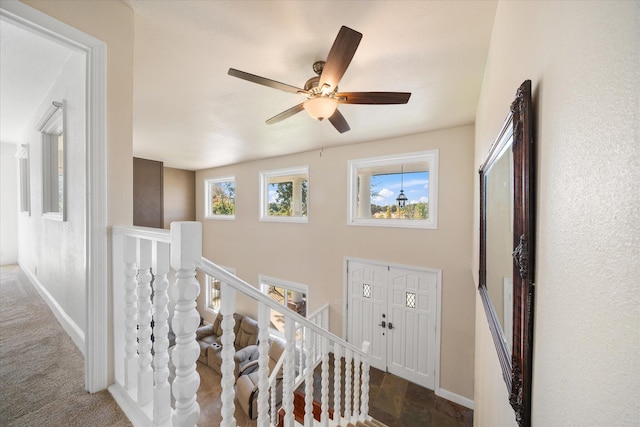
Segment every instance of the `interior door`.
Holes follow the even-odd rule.
[[[386,317],[387,282],[388,270],[386,266],[365,263],[349,260],[348,265],[348,341],[357,347],[361,347],[363,341],[370,342],[371,365],[378,369],[386,371],[387,356],[386,327],[382,327],[383,315]]]
[[[431,389],[435,386],[435,363],[434,350],[436,346],[436,290],[438,279],[437,273],[403,268],[390,267],[388,277],[388,342],[387,368],[389,372]]]
[[[349,342],[359,347],[365,340],[370,342],[371,366],[398,376],[431,389],[435,388],[435,378],[437,315],[437,289],[439,285],[440,275],[439,271],[430,271],[400,267],[396,267],[354,260],[349,260],[347,266],[348,297],[347,338]]]

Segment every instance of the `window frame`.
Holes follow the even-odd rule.
[[[20,213],[26,213],[29,217],[31,214],[30,191],[30,172],[29,149],[29,144],[21,144],[18,148],[15,156],[18,160],[19,175],[20,183],[19,181],[20,203]]]
[[[65,123],[65,101],[59,102],[54,101],[45,113],[36,128],[41,133],[42,161],[42,214],[44,218],[60,221],[67,221],[67,202],[66,180],[67,168],[67,135]]]
[[[236,205],[235,207],[236,197],[236,186],[235,175],[221,177],[209,178],[204,179],[204,218],[207,219],[230,220],[235,220],[235,213]],[[210,190],[211,188],[210,184],[221,183],[225,182],[233,182],[233,196],[234,214],[213,214],[211,210],[211,194]]]
[[[394,227],[424,229],[437,229],[438,183],[438,166],[439,150],[434,149],[424,151],[367,158],[348,160],[347,225],[382,227]],[[378,166],[401,165],[402,164],[428,162],[429,182],[428,197],[429,217],[425,220],[382,218],[375,219],[369,218],[358,218],[358,169]]]
[[[259,221],[276,222],[303,223],[308,223],[310,214],[310,200],[309,196],[310,192],[310,182],[309,165],[264,171],[260,171],[260,206]],[[288,176],[291,175],[306,175],[306,179],[307,183],[306,188],[307,193],[306,196],[306,216],[281,216],[269,215],[269,181],[271,178]]]
[[[219,281],[221,285],[223,283],[221,280],[207,274],[205,274],[205,292],[204,311],[217,315],[219,311],[219,308],[217,309],[211,305],[212,291],[212,287],[215,281]],[[235,269],[230,267],[221,266],[221,268],[231,274],[235,275]]]
[[[264,275],[259,275],[259,284],[261,292],[268,296],[269,287],[273,286],[285,289],[285,300],[282,305],[287,308],[289,307],[286,304],[288,296],[288,291],[300,292],[304,295],[307,313],[308,314],[309,303],[310,299],[309,294],[309,289],[308,285],[298,283]],[[269,329],[270,333],[284,338],[284,333],[270,326]],[[271,308],[269,312],[271,316]],[[304,317],[307,318],[306,314]]]

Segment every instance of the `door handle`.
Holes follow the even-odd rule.
[[[380,326],[384,328],[386,327],[386,323],[387,322],[383,321],[377,326]]]
[[[391,329],[394,329],[391,322],[388,323],[388,327],[391,331]]]

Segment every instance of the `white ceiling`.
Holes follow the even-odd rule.
[[[473,123],[483,75],[496,5],[494,1],[166,1],[126,0],[135,11],[134,90],[134,155],[164,161],[166,166],[190,169],[199,169],[280,155],[422,132],[459,125]],[[351,127],[350,131],[340,135],[328,121],[317,122],[303,112],[273,125],[265,125],[265,120],[303,101],[303,97],[245,81],[226,75],[230,67],[299,87],[314,74],[311,66],[315,60],[324,60],[342,24],[364,34],[359,47],[339,86],[342,91],[390,91],[413,92],[407,105],[341,105],[340,110]]]
[[[22,139],[27,128],[34,126],[35,114],[72,53],[68,48],[4,21],[0,21],[0,141],[15,144],[28,143]]]
[[[134,123],[133,148],[134,156],[163,161],[166,166],[195,170],[281,155],[429,131],[473,123],[483,75],[497,1],[205,1],[177,0],[169,1],[125,0],[135,12],[134,73]],[[341,91],[387,91],[412,92],[407,105],[341,105],[340,110],[351,127],[350,131],[340,135],[328,121],[318,122],[302,112],[279,123],[267,125],[265,120],[303,101],[303,97],[245,81],[226,75],[230,67],[299,87],[314,74],[311,67],[315,60],[324,60],[342,24],[364,34],[359,47],[339,86]],[[26,98],[21,91],[32,88],[29,83],[11,83],[11,93],[5,93],[5,64],[5,38],[2,32],[2,142],[5,128],[5,107]],[[47,68],[31,66],[31,71]]]

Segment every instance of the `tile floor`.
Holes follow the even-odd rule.
[[[396,376],[371,368],[370,373],[370,407],[369,412],[371,416],[391,427],[471,427],[473,423],[473,411],[462,406],[437,396],[434,392]]]
[[[391,427],[473,427],[473,411],[469,409],[440,397],[436,396],[434,392],[396,376],[371,368],[370,373],[370,395],[369,414],[373,417]],[[219,425],[221,404],[220,399],[221,388],[220,383],[220,376],[207,366],[198,362],[198,371],[201,377],[201,385],[198,392],[198,399],[201,407],[200,426],[212,426]],[[249,419],[238,406],[235,412],[236,424],[240,427],[255,427],[256,422]],[[314,373],[314,397],[319,400],[321,390],[320,383],[320,368]],[[333,405],[333,393],[330,391],[330,405]],[[333,371],[331,367],[329,378],[333,380]],[[334,366],[332,360],[329,366]],[[334,389],[331,384],[330,390]]]

